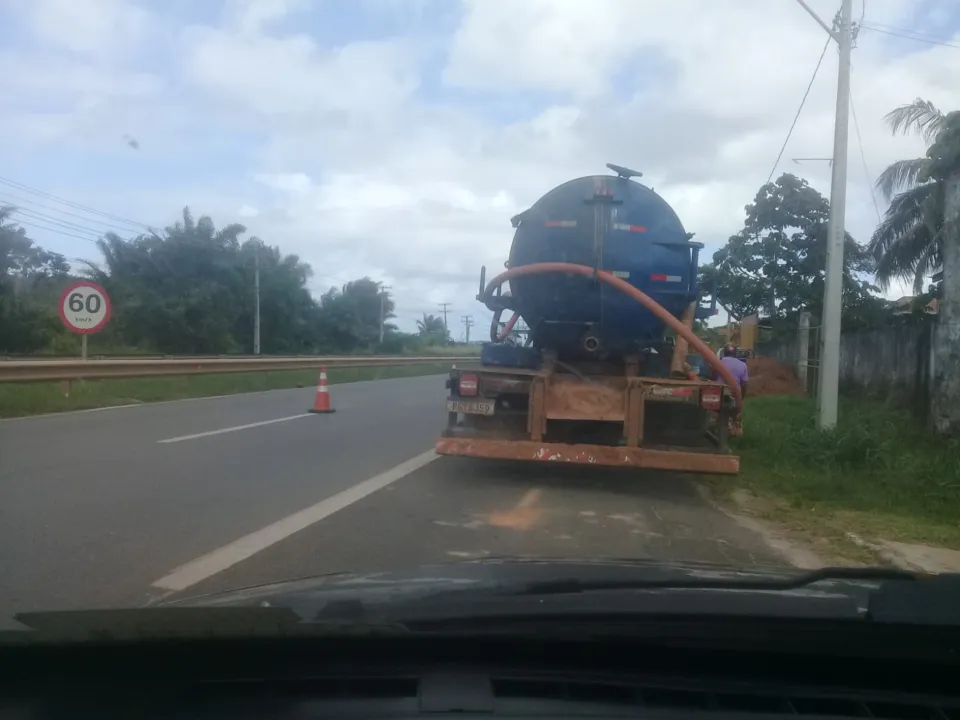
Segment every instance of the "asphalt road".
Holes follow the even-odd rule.
[[[436,457],[430,448],[445,420],[443,375],[331,386],[336,414],[306,416],[313,390],[298,389],[5,421],[0,421],[0,619],[16,611],[144,605],[165,597],[197,594],[320,573],[375,570],[490,556],[633,557],[713,561],[739,565],[785,563],[762,539],[707,503],[690,479],[675,474],[535,464],[502,463]]]

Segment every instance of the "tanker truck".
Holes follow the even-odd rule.
[[[729,452],[728,438],[740,430],[741,388],[714,352],[693,333],[693,321],[716,314],[716,298],[704,305],[698,281],[698,256],[703,244],[694,242],[667,201],[636,180],[642,173],[608,163],[614,174],[582,177],[559,185],[511,220],[515,232],[505,271],[486,281],[486,268],[481,268],[478,298],[493,314],[489,342],[483,345],[478,363],[453,367],[447,381],[447,424],[435,446],[437,454],[499,459],[561,462],[731,474],[739,472],[739,458]],[[686,362],[689,352],[698,354],[713,370],[705,380],[697,377]],[[521,317],[528,329],[524,343],[507,342],[514,325]]]

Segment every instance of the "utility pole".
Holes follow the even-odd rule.
[[[253,355],[260,355],[260,324],[260,271],[259,264],[260,246],[259,242],[255,247],[254,280],[255,307],[254,324]]]
[[[379,339],[381,346],[384,340],[385,316],[385,300],[388,290],[393,288],[390,286],[385,286],[381,284],[380,291],[380,318]]]
[[[468,345],[470,341],[470,329],[474,323],[471,315],[462,315],[462,321],[465,327],[465,341]]]
[[[839,45],[839,62],[828,233],[823,314],[821,323],[822,347],[818,393],[818,428],[831,430],[837,423],[843,272],[843,260],[845,233],[845,213],[847,170],[848,127],[852,34],[852,0],[842,0],[838,28],[831,33]]]
[[[447,320],[448,306],[452,304],[448,302],[438,303],[443,314],[444,325],[445,329],[448,329]]]
[[[933,349],[933,368],[931,388],[931,418],[934,429],[939,433],[950,436],[960,434],[960,376],[957,370],[960,353],[960,168],[955,164],[945,172],[942,181],[944,197],[944,220],[942,228],[942,269],[943,275],[939,305],[939,316]],[[940,134],[946,136],[943,143],[949,143],[950,127]],[[931,150],[940,150],[938,141]]]

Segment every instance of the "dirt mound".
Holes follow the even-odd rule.
[[[805,391],[794,370],[789,366],[769,357],[754,357],[747,361],[749,374],[748,391],[748,396],[769,395],[804,395]]]

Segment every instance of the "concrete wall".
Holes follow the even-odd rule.
[[[844,334],[841,338],[840,359],[840,391],[858,392],[881,397],[890,397],[911,406],[920,414],[925,414],[929,407],[930,385],[933,363],[932,349],[936,331],[936,323],[929,322],[923,324]],[[797,339],[772,345],[760,345],[757,349],[758,354],[766,355],[797,368],[800,362]],[[808,391],[815,394],[819,341],[817,330],[813,329],[810,334],[808,366]]]

